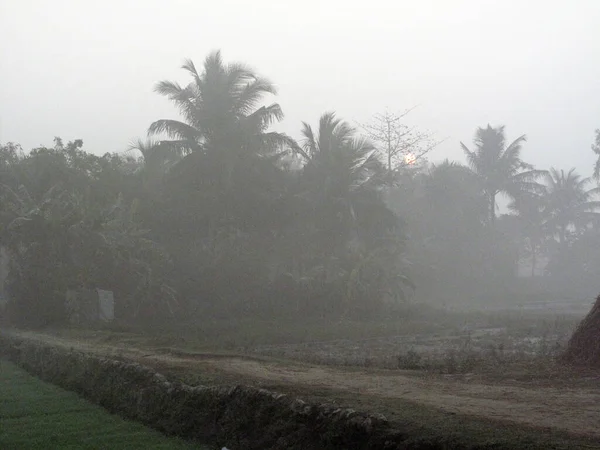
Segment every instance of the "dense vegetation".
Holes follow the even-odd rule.
[[[208,55],[200,72],[190,60],[183,65],[191,80],[186,87],[166,80],[157,84],[156,92],[169,98],[179,109],[181,120],[161,119],[149,125],[149,140],[134,145],[141,155],[108,153],[101,157],[85,152],[82,140],[65,143],[57,137],[52,147],[38,147],[26,153],[13,142],[0,147],[0,237],[11,262],[6,288],[10,300],[7,313],[15,324],[42,325],[65,320],[64,295],[69,288],[101,288],[115,291],[118,318],[129,323],[150,324],[169,319],[177,321],[236,315],[359,317],[388,313],[410,297],[437,303],[476,297],[483,292],[501,292],[517,283],[519,262],[529,261],[533,276],[541,259],[548,261],[543,277],[550,283],[592,286],[600,275],[599,189],[572,169],[537,170],[523,159],[524,135],[508,144],[504,127],[478,127],[471,147],[461,143],[469,165],[448,161],[432,165],[421,157],[432,145],[404,131],[394,116],[381,116],[397,133],[382,135],[377,124],[361,131],[330,112],[322,114],[316,127],[303,123],[300,143],[269,128],[284,116],[279,105],[265,100],[277,93],[274,85],[242,64],[225,64],[218,52]],[[498,215],[497,196],[510,197],[509,214]],[[597,130],[593,151],[599,153],[600,134]]]

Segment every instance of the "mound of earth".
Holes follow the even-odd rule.
[[[599,294],[592,309],[580,324],[569,341],[567,348],[563,356],[564,361],[577,365],[596,368],[600,368],[600,296]]]

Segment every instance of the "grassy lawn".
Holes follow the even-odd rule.
[[[0,360],[0,448],[9,450],[45,449],[71,449],[75,450],[92,449],[191,449],[199,446],[177,439],[167,437],[138,423],[129,422],[110,414],[100,407],[87,402],[76,395],[53,385],[40,381],[7,361]]]

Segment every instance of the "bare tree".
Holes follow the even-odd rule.
[[[370,123],[360,126],[375,145],[380,154],[389,174],[400,168],[415,164],[438,145],[442,142],[435,139],[433,133],[428,131],[423,131],[405,124],[403,120],[416,106],[399,113],[393,113],[387,110],[383,113],[376,114]]]

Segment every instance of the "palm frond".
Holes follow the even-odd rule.
[[[223,62],[220,50],[215,50],[208,54],[204,61],[204,67],[206,76],[210,72],[222,72],[224,68]]]
[[[196,142],[200,134],[198,130],[192,126],[180,121],[167,119],[162,119],[156,121],[151,124],[148,130],[148,135],[150,136],[164,133],[171,138],[185,140],[192,142]]]
[[[551,167],[544,176],[544,180],[550,189],[554,189],[560,182],[561,178],[561,174],[553,167]]]
[[[502,188],[509,196],[513,197],[520,196],[524,194],[534,193],[535,194],[541,194],[545,193],[546,189],[545,185],[532,181],[522,181],[518,182],[512,182]]]
[[[159,145],[159,141],[154,140],[150,139],[143,140],[139,137],[137,140],[131,141],[127,148],[127,151],[138,151],[144,156],[153,152],[155,148]]]
[[[301,133],[304,138],[302,146],[305,152],[303,152],[307,160],[313,157],[318,151],[317,145],[316,138],[311,126],[307,122],[302,122],[302,128]]]
[[[201,77],[196,68],[194,63],[191,59],[187,58],[189,59],[185,59],[183,64],[182,64],[181,68],[189,73],[193,78],[195,82],[197,87],[201,87],[202,83]]]
[[[247,84],[246,85],[237,96],[235,107],[235,110],[239,113],[245,115],[250,114],[256,107],[263,98],[265,94],[277,95],[277,91],[273,84],[265,78],[258,78],[255,80]]]
[[[186,156],[192,152],[201,152],[203,148],[202,144],[185,140],[169,140],[167,141],[161,141],[157,147],[157,151],[166,154],[171,159],[179,159]]]
[[[265,130],[274,123],[283,119],[283,113],[279,104],[276,103],[271,105],[262,107],[246,117],[244,120],[247,124],[250,124],[249,131],[252,132],[261,132]]]
[[[590,197],[597,196],[599,196],[600,194],[600,186],[596,187],[595,187],[588,190],[587,193],[588,193]]]
[[[341,124],[341,120],[335,118],[335,112],[326,112],[321,117],[319,121],[319,127],[317,143],[318,150],[320,153],[327,152],[333,149],[334,147],[343,145],[343,141],[338,138],[338,133],[339,131],[341,136],[343,130],[338,130]]]
[[[187,87],[182,87],[179,83],[165,80],[164,80],[157,83],[154,88],[154,91],[159,94],[168,97],[169,99],[178,103],[182,103],[190,100],[191,98],[190,92]]]
[[[183,115],[190,123],[194,123],[194,118],[197,112],[197,108],[196,104],[200,95],[198,88],[193,85],[189,85],[184,88],[175,82],[167,81],[162,81],[157,83],[154,90],[158,93],[167,97],[176,104]]]
[[[476,169],[477,165],[477,157],[476,153],[472,151],[462,142],[460,142],[462,150],[463,150],[467,159],[468,163],[471,167],[471,168]]]
[[[262,152],[267,154],[275,152],[284,149],[288,146],[290,142],[290,138],[284,134],[276,132],[270,132],[268,133],[261,133],[258,137],[262,145]]]
[[[352,170],[370,169],[374,169],[379,162],[377,155],[375,146],[370,141],[365,138],[360,137],[351,140],[345,148],[345,152],[347,152],[352,164]]]
[[[231,63],[223,67],[224,79],[223,79],[225,88],[227,93],[234,98],[238,97],[245,87],[249,84],[258,79],[253,70],[244,64],[238,63]]]
[[[526,135],[521,135],[516,139],[507,147],[503,153],[502,158],[509,159],[519,159],[522,148],[523,143],[527,141]]]
[[[281,134],[285,140],[285,146],[291,151],[293,155],[298,155],[303,158],[306,163],[310,158],[309,154],[298,144],[296,140],[284,133]]]
[[[521,172],[514,175],[513,176],[514,181],[519,182],[529,182],[537,180],[544,177],[548,174],[547,170],[532,169],[527,171]]]

